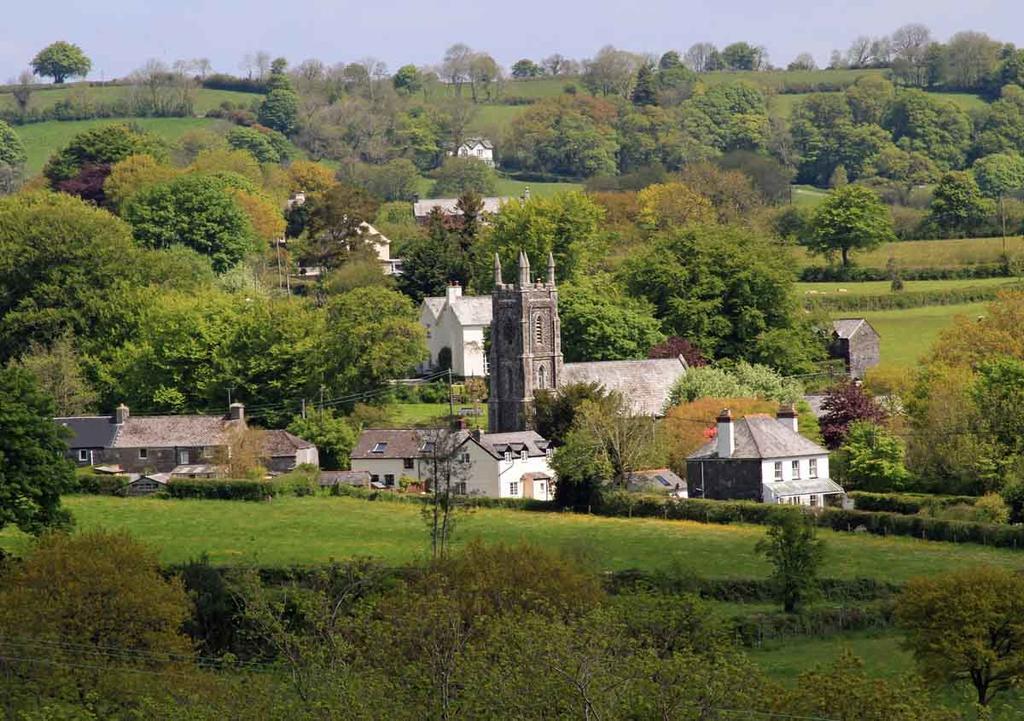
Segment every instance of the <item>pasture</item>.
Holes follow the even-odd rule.
[[[419,503],[372,502],[342,497],[279,498],[267,503],[88,496],[69,496],[64,500],[79,529],[126,529],[156,549],[165,563],[180,563],[207,553],[215,564],[303,565],[369,555],[397,565],[423,559],[429,545]],[[611,518],[583,515],[480,508],[457,520],[456,541],[461,545],[477,537],[487,542],[529,542],[587,557],[596,569],[690,570],[702,577],[765,577],[769,570],[765,561],[754,553],[754,546],[765,532],[764,527],[745,525],[722,526],[680,521]],[[968,565],[984,563],[1024,569],[1024,553],[975,545],[932,542],[905,537],[891,538],[821,531],[828,548],[824,576],[842,578],[870,577],[895,582]],[[30,541],[9,527],[0,533],[0,548],[22,552]]]
[[[799,297],[886,295],[892,293],[890,281],[868,281],[864,282],[799,282],[794,285]],[[982,288],[995,290],[1019,288],[1019,280],[1010,278],[993,278],[905,281],[903,293],[951,291]]]
[[[86,83],[76,83],[58,87],[43,87],[33,90],[28,103],[29,110],[44,110],[64,101],[83,106],[105,103],[110,104],[127,98],[134,89],[126,85],[110,86],[93,86]],[[249,106],[252,102],[261,100],[262,96],[257,94],[224,90],[197,88],[193,94],[195,115],[202,116],[208,111],[218,107],[225,101],[231,102],[237,105]],[[14,110],[16,106],[13,96],[9,91],[0,91],[0,110]]]
[[[998,237],[940,240],[902,241],[885,244],[869,252],[856,252],[850,257],[857,266],[875,268],[885,268],[889,259],[894,258],[901,269],[940,268],[962,268],[976,265],[999,263],[1004,251],[1004,240]],[[798,246],[793,249],[798,267],[824,264],[825,260],[822,256],[809,254],[805,248]],[[1024,237],[1016,236],[1005,239],[1005,253],[1011,257],[1024,255]],[[804,186],[794,186],[794,203],[808,201],[798,201],[797,191],[810,194],[811,190],[804,190]]]
[[[16,126],[15,131],[21,139],[25,147],[27,156],[26,169],[29,176],[39,173],[51,155],[69,142],[75,134],[100,125],[122,122],[131,122],[173,143],[188,131],[199,129],[228,128],[226,121],[201,118],[132,118],[130,119],[101,119],[77,121],[52,121]]]

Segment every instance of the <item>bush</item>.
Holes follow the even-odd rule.
[[[97,473],[87,470],[76,474],[77,487],[75,492],[83,494],[102,495],[124,495],[125,489],[130,480],[128,476]]]
[[[904,309],[931,306],[954,305],[992,301],[1004,288],[981,287],[948,290],[918,291],[870,295],[805,296],[805,305],[814,306],[823,310],[836,311],[867,311]]]
[[[851,631],[886,629],[893,624],[893,605],[890,601],[859,607],[821,608],[811,608],[796,614],[782,613],[763,613],[733,618],[732,623],[737,637],[744,646],[759,647],[766,641],[797,636],[809,636],[818,637]]]
[[[855,504],[856,510],[893,513],[908,515],[918,514],[923,512],[932,514],[936,511],[949,507],[959,505],[965,505],[972,506],[979,498],[970,496],[950,496],[918,494],[877,493],[854,491],[848,494]]]
[[[267,83],[253,79],[237,77],[221,73],[216,73],[208,76],[201,81],[204,88],[226,90],[259,94],[265,94],[268,90]]]
[[[186,498],[212,500],[233,500],[260,501],[275,497],[288,495],[303,496],[314,495],[318,490],[318,470],[311,468],[304,468],[267,480],[229,479],[173,479],[166,485],[171,498]]]
[[[1004,263],[984,263],[955,268],[945,267],[931,268],[901,269],[900,275],[904,281],[919,280],[938,280],[1007,277],[1011,275],[1009,266]],[[890,280],[890,271],[884,268],[825,266],[807,266],[800,273],[800,282],[837,282],[884,281]]]

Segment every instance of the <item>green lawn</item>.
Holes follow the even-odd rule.
[[[549,78],[520,79],[512,80],[508,83],[504,93],[505,97],[519,97],[537,99],[562,95],[566,85],[575,85],[580,92],[586,92],[582,83],[578,77],[561,77]]]
[[[865,317],[881,335],[881,358],[884,365],[915,366],[921,357],[927,354],[942,330],[951,325],[954,317],[961,315],[973,318],[984,315],[986,311],[986,303],[975,303],[958,305],[935,306],[885,311],[848,311],[831,313],[833,317]]]
[[[801,297],[830,296],[888,295],[892,293],[890,281],[867,281],[869,282],[796,283],[796,291]],[[982,279],[962,279],[915,281],[904,281],[904,292],[948,291],[981,288],[1015,288],[1020,286],[1019,280],[1004,278],[984,278]]]
[[[529,188],[531,196],[547,197],[562,192],[582,190],[582,184],[567,182],[552,183],[548,182],[531,182],[515,180],[507,177],[499,176],[496,183],[495,194],[500,197],[520,197],[525,189]],[[432,189],[434,182],[431,178],[422,177],[419,184],[418,191],[422,198],[433,198]]]
[[[280,498],[268,503],[71,496],[65,502],[80,529],[126,529],[159,550],[163,562],[183,562],[206,552],[215,563],[308,564],[359,556],[375,556],[396,564],[423,558],[428,544],[419,504],[379,503],[336,497]],[[752,550],[766,529],[756,526],[725,526],[647,519],[613,519],[581,515],[490,509],[479,509],[458,522],[457,541],[461,543],[473,538],[510,542],[525,540],[552,548],[583,553],[592,558],[596,568],[611,570],[633,568],[653,569],[686,568],[704,577],[764,577],[768,566]],[[1024,569],[1024,553],[973,545],[836,533],[822,530],[821,535],[827,545],[826,577],[869,577],[897,581],[954,568],[985,563]],[[28,540],[7,528],[0,535],[0,547],[23,551]]]
[[[470,132],[477,133],[496,141],[508,130],[513,120],[530,107],[527,105],[481,105],[476,108],[476,112],[469,126]]]
[[[987,107],[988,103],[983,97],[969,93],[932,93],[932,96],[938,99],[950,101],[965,111],[979,110]]]
[[[450,409],[447,403],[438,404],[424,403],[398,403],[388,406],[395,410],[395,415],[389,419],[388,425],[393,425],[397,427],[420,426],[432,425],[439,419],[444,419],[449,415]],[[479,404],[455,403],[454,409],[456,413],[463,407],[475,407],[481,410],[481,415],[469,418],[472,424],[483,429],[487,428],[487,404]]]
[[[793,185],[791,188],[791,199],[794,206],[815,207],[827,197],[828,191],[826,190],[807,185]]]
[[[29,102],[29,108],[39,110],[51,107],[62,101],[84,103],[112,103],[127,97],[132,90],[129,86],[91,86],[86,83],[68,84],[63,87],[50,87],[32,91]],[[261,99],[261,95],[234,91],[199,88],[194,91],[194,112],[198,117],[219,106],[225,101],[248,106],[255,100]],[[0,109],[13,109],[17,106],[11,92],[0,92]]]
[[[40,172],[50,155],[68,143],[75,134],[99,125],[121,122],[133,122],[171,142],[175,141],[188,131],[203,128],[227,127],[225,121],[201,118],[133,118],[124,120],[106,119],[75,121],[50,121],[19,126],[14,128],[24,144],[28,158],[25,168],[30,176]]]

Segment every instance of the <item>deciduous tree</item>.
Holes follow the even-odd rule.
[[[834,189],[816,211],[812,221],[812,233],[809,246],[816,252],[831,255],[839,251],[843,267],[848,267],[851,251],[868,250],[895,239],[892,227],[892,221],[888,210],[872,190],[856,185],[848,185]]]
[[[69,78],[86,76],[92,67],[91,60],[87,57],[79,46],[63,41],[58,41],[39,51],[30,63],[36,75],[43,77],[52,77],[56,84],[60,84]]]
[[[813,520],[797,510],[780,509],[773,518],[765,537],[756,545],[756,551],[766,557],[774,565],[771,577],[778,600],[786,613],[796,613],[806,601],[813,600],[819,590],[818,574],[824,560],[825,548],[824,542],[817,538]]]

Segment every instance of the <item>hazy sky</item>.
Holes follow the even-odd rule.
[[[722,45],[740,39],[767,46],[772,63],[785,66],[799,51],[811,51],[821,65],[834,47],[844,48],[858,35],[884,35],[906,22],[925,22],[940,40],[961,29],[984,31],[998,39],[1024,46],[1024,0],[679,0],[516,0],[512,2],[483,2],[479,0],[361,0],[49,0],[1,0],[3,24],[0,34],[0,82],[18,74],[39,48],[62,38],[80,44],[93,60],[93,79],[121,77],[150,59],[209,58],[217,70],[236,73],[243,55],[259,49],[287,57],[293,64],[313,56],[330,63],[374,56],[384,60],[392,70],[407,62],[422,64],[437,62],[447,45],[460,41],[489,52],[506,67],[520,57],[539,58],[556,51],[573,58],[589,57],[604,43],[635,51],[684,50],[694,42],[707,40]]]

